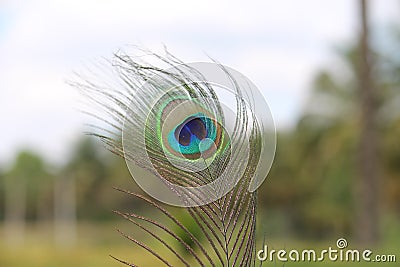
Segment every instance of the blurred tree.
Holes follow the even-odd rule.
[[[374,52],[366,43],[365,36],[354,45],[348,48],[339,50],[339,59],[327,69],[323,69],[317,74],[312,86],[312,91],[303,114],[294,131],[279,134],[276,157],[270,176],[275,177],[273,183],[268,183],[260,197],[265,199],[265,203],[285,210],[285,223],[288,228],[307,236],[321,237],[356,234],[361,242],[373,242],[377,240],[381,205],[380,187],[379,183],[384,182],[385,198],[390,207],[399,210],[400,196],[400,141],[399,137],[400,105],[400,56],[397,52],[400,37],[398,33],[398,38],[385,43]],[[382,163],[384,167],[378,178],[378,165]],[[396,47],[392,55],[386,47]],[[365,70],[365,59],[369,65]],[[363,92],[367,86],[368,93]]]
[[[77,185],[77,191],[78,217],[84,219],[108,220],[117,218],[112,211],[116,209],[129,209],[141,207],[143,203],[120,192],[112,189],[115,187],[127,190],[141,192],[141,190],[137,185],[129,172],[124,159],[111,153],[104,149],[101,143],[95,139],[88,137],[79,141],[69,162],[63,171],[64,174],[73,175]]]
[[[77,215],[82,218],[93,218],[97,216],[101,216],[105,212],[98,208],[98,204],[103,196],[101,193],[103,185],[109,178],[108,173],[109,171],[106,163],[107,159],[104,151],[99,149],[101,145],[91,138],[86,137],[78,141],[78,142],[67,165],[62,170],[61,175],[64,179],[68,179],[76,181],[76,189],[77,191],[72,194],[76,194],[77,202],[80,208]]]
[[[10,171],[6,173],[4,181],[5,181],[4,191],[5,199],[5,221],[4,225],[6,234],[6,239],[11,243],[21,243],[24,238],[25,221],[27,218],[34,219],[34,218],[38,219],[42,215],[48,212],[43,211],[41,205],[48,206],[42,201],[51,182],[51,176],[46,170],[45,165],[41,157],[34,153],[25,151],[19,153],[13,166]]]
[[[397,214],[398,218],[400,218],[400,138],[399,140],[400,132],[400,116],[395,120],[391,121],[385,129],[385,132],[383,141],[383,145],[384,169],[383,167],[384,174],[387,179],[385,179],[385,192],[384,196],[385,198],[386,208],[395,211]]]
[[[65,173],[61,173],[56,177],[54,185],[54,215],[55,237],[56,243],[62,246],[70,246],[75,244],[76,240],[76,197],[75,180],[73,176]]]
[[[108,216],[113,216],[109,218],[117,218],[110,211],[118,209],[118,210],[123,209],[129,211],[135,209],[142,208],[143,202],[129,196],[119,191],[113,190],[113,187],[136,192],[142,192],[132,177],[125,162],[125,160],[118,156],[110,154],[106,155],[107,177],[104,181],[99,193],[103,196],[99,199],[99,204],[103,207],[103,211],[105,212],[104,218],[108,218]]]
[[[386,179],[384,181],[384,192],[385,208],[397,213],[398,218],[400,218],[400,130],[400,54],[397,52],[400,45],[400,28],[398,24],[394,24],[388,32],[387,41],[383,49],[378,50],[380,59],[378,68],[382,70],[379,74],[380,79],[383,85],[382,89],[384,93],[384,104],[382,107],[382,114],[377,118],[384,123],[384,129],[383,146],[381,152],[383,159],[383,173]]]
[[[54,205],[56,240],[61,246],[69,246],[74,244],[76,240],[76,224],[78,212],[85,218],[89,218],[100,209],[96,208],[96,200],[98,197],[100,185],[106,176],[106,168],[99,156],[99,152],[94,144],[92,139],[84,138],[78,142],[71,156],[69,161],[59,174],[55,182],[54,193]]]
[[[379,237],[379,217],[380,196],[379,198],[380,186],[378,172],[379,159],[378,154],[378,136],[376,123],[377,115],[377,100],[375,83],[373,71],[374,58],[372,56],[369,40],[368,0],[360,0],[361,31],[360,35],[359,44],[358,75],[358,88],[360,96],[361,115],[360,126],[359,156],[358,171],[357,196],[356,200],[357,206],[357,215],[355,223],[356,225],[356,235],[358,240],[363,243],[373,243],[377,241]]]
[[[4,207],[4,203],[5,199],[4,200],[5,190],[5,179],[4,174],[1,168],[0,171],[0,207]],[[4,217],[4,208],[1,208],[0,211],[0,221],[3,221]]]

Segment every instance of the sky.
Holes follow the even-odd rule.
[[[138,45],[159,52],[165,44],[169,51],[186,62],[209,61],[209,56],[243,73],[258,86],[269,104],[278,130],[293,127],[305,104],[313,78],[318,69],[331,64],[335,47],[354,41],[358,28],[357,0],[342,0],[328,1],[314,0],[214,1],[182,1],[178,0],[160,1],[88,0],[84,1],[64,0],[57,1],[45,0],[39,1],[2,0],[0,7],[0,167],[11,163],[18,150],[27,148],[38,152],[55,164],[64,162],[71,146],[88,128],[84,125],[91,120],[81,112],[82,98],[77,91],[66,83],[72,73],[102,58],[111,58],[113,53],[130,45]],[[400,0],[371,0],[371,14],[373,25],[385,25],[400,15]]]

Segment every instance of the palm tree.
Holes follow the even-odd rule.
[[[308,174],[320,175],[325,180],[329,179],[334,180],[334,184],[327,185],[328,191],[318,188],[322,195],[315,198],[319,212],[329,210],[328,206],[321,208],[322,199],[326,199],[326,204],[336,202],[329,213],[335,212],[337,216],[330,223],[334,225],[341,225],[338,230],[343,232],[352,220],[355,235],[358,241],[364,243],[373,243],[379,239],[379,210],[380,204],[378,168],[379,164],[378,151],[378,133],[377,115],[381,112],[382,102],[378,104],[378,93],[375,89],[382,86],[374,78],[374,72],[379,70],[372,65],[377,55],[372,53],[369,42],[368,11],[366,0],[360,0],[361,18],[361,31],[357,46],[341,51],[341,56],[344,60],[336,71],[324,70],[318,74],[313,84],[314,89],[304,114],[298,125],[297,132],[304,147],[305,154],[300,156],[302,160],[301,169],[307,168],[307,162],[318,162],[318,165],[310,164]],[[332,186],[340,184],[342,188],[332,188]],[[338,219],[348,217],[348,221]],[[348,210],[345,215],[341,210]],[[336,190],[339,195],[331,193]],[[353,183],[347,182],[354,179]]]
[[[357,239],[361,242],[373,243],[377,241],[379,236],[378,230],[379,226],[379,191],[380,189],[378,171],[378,137],[376,121],[377,117],[377,100],[375,82],[373,76],[373,59],[370,47],[369,39],[368,4],[367,0],[360,0],[361,31],[359,42],[358,77],[358,88],[360,96],[360,105],[361,109],[360,124],[361,131],[360,131],[358,167],[357,196],[357,208],[356,231]]]

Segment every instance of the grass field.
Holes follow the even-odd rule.
[[[6,245],[2,238],[0,242],[0,267],[101,267],[106,266],[111,267],[124,266],[108,256],[111,255],[137,263],[138,266],[151,267],[163,266],[159,261],[155,260],[148,256],[141,250],[134,247],[130,242],[119,235],[115,230],[116,223],[97,224],[82,223],[78,225],[78,237],[76,245],[68,247],[62,247],[55,245],[51,230],[51,226],[44,226],[38,227],[30,226],[27,230],[27,235],[24,244],[12,247]],[[400,237],[397,231],[389,233],[387,240],[375,248],[370,249],[376,254],[395,254],[397,258],[397,262],[392,263],[362,262],[358,263],[350,262],[342,262],[338,261],[334,262],[327,260],[323,262],[310,263],[302,262],[270,262],[266,261],[262,266],[324,266],[328,267],[339,266],[383,266],[392,267],[399,266],[400,256]],[[292,249],[313,249],[320,251],[331,246],[335,249],[336,239],[331,242],[285,241],[279,239],[273,239],[267,241],[269,248],[277,250],[282,249],[289,251]],[[182,266],[178,262],[171,260],[173,266]],[[118,225],[123,229],[129,229],[127,225]],[[353,249],[365,249],[352,246]],[[162,250],[161,245],[158,249]],[[259,249],[263,246],[259,245]]]

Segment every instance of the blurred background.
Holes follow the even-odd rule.
[[[400,2],[395,0],[279,1],[100,1],[6,1],[2,0],[0,7],[0,266],[121,266],[107,254],[139,259],[143,266],[152,266],[125,240],[115,231],[115,227],[127,227],[125,222],[111,211],[143,207],[134,199],[114,190],[114,186],[132,190],[139,190],[128,172],[123,160],[106,151],[98,141],[83,134],[93,119],[79,111],[85,108],[79,92],[66,83],[72,73],[133,44],[162,52],[164,43],[171,53],[186,62],[214,59],[247,75],[260,89],[269,103],[277,125],[278,139],[276,158],[270,173],[259,192],[259,238],[266,236],[267,243],[278,250],[285,247],[314,248],[333,246],[338,238],[344,237],[356,248],[372,247],[383,253],[396,254],[400,248]],[[338,266],[342,263],[322,262],[318,266]]]

